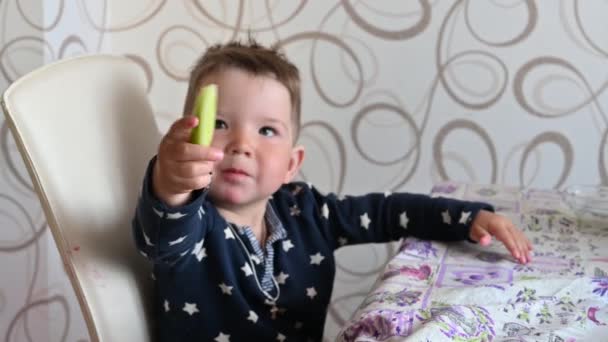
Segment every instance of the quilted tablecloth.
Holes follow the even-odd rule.
[[[433,188],[432,195],[487,202],[494,205],[497,212],[507,216],[524,231],[534,245],[533,260],[525,265],[516,263],[501,243],[496,241],[488,248],[467,242],[447,243],[409,238],[403,241],[397,255],[393,257],[377,280],[376,284],[340,333],[338,341],[570,341],[608,341],[608,218],[572,209],[559,191],[549,190],[523,190],[508,187],[451,183],[442,183]]]

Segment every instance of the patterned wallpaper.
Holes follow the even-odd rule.
[[[416,1],[257,1],[145,0],[55,1],[0,0],[0,90],[28,71],[49,62],[74,55],[102,52],[126,55],[139,64],[148,77],[149,96],[162,131],[180,114],[190,64],[210,44],[253,33],[261,42],[280,41],[287,55],[301,68],[303,79],[303,130],[301,141],[307,148],[307,158],[301,176],[327,191],[353,194],[372,191],[403,191],[428,192],[433,183],[445,179],[560,189],[571,184],[608,184],[606,155],[608,87],[608,0],[526,1],[522,0]],[[0,119],[0,339],[4,341],[88,341],[86,329],[26,172],[3,117]],[[326,326],[326,339],[330,341],[372,285],[374,277],[394,250],[394,244],[355,247],[338,251],[339,267],[331,310]]]

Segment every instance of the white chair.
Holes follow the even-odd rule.
[[[155,153],[160,137],[146,94],[146,80],[143,70],[128,58],[108,55],[93,55],[64,60],[43,67],[24,76],[12,84],[4,94],[2,103],[8,123],[28,170],[42,205],[53,236],[80,305],[92,341],[113,342],[130,341],[150,341],[153,331],[149,296],[152,286],[150,267],[142,256],[137,253],[131,234],[131,220],[147,162]]]

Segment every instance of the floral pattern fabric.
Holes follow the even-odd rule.
[[[442,183],[433,188],[432,195],[487,202],[495,206],[497,212],[507,216],[525,232],[534,245],[533,260],[525,265],[516,263],[502,244],[496,241],[488,248],[466,242],[448,243],[407,238],[403,241],[398,253],[388,264],[371,291],[341,331],[338,341],[545,341],[549,342],[608,341],[608,218],[568,207],[560,192],[551,190],[521,190],[509,187],[450,183]]]

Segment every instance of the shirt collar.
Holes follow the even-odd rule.
[[[269,236],[266,243],[272,243],[278,240],[286,238],[287,234],[285,229],[282,223],[278,217],[270,202],[268,202],[266,208],[264,216],[265,221],[267,225],[266,226],[269,231]],[[240,226],[242,225],[233,224],[233,226],[237,228],[239,234],[244,234],[246,229],[247,230],[252,228],[246,225]]]

